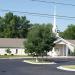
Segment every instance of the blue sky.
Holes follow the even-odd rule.
[[[53,15],[54,4],[50,4],[42,3],[37,2],[28,0],[0,0],[0,9],[13,10],[20,11],[33,12],[37,13],[48,14]],[[75,17],[75,7],[71,6],[57,5],[56,4],[56,9],[57,15],[71,16]],[[24,14],[27,18],[27,19],[31,21],[31,23],[53,23],[53,18],[43,17],[30,15],[28,14],[14,13],[15,14],[22,16],[23,15],[24,17]],[[75,19],[71,20],[63,19],[57,19],[56,23],[57,21],[57,26],[60,31],[61,31],[65,30],[68,25],[71,24],[75,24]],[[46,1],[51,1],[65,3],[75,4],[75,0],[43,0]],[[0,16],[4,16],[4,14],[7,13],[0,10]]]

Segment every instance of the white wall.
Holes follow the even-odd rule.
[[[18,48],[17,47],[18,51],[17,55],[25,55],[25,49],[22,48]]]
[[[51,51],[47,54],[53,57],[56,56],[63,56],[64,54],[63,50],[64,52],[63,47],[64,44],[60,45],[62,44],[56,44],[54,48],[53,47],[52,51]]]
[[[12,54],[17,55],[25,55],[25,49],[22,48],[9,48],[11,52],[11,54]],[[2,55],[7,54],[6,49],[8,48],[0,48],[0,55]],[[17,53],[17,54],[16,53],[16,49],[18,50]]]
[[[7,49],[4,48],[0,48],[0,55],[2,55],[6,54],[5,50]]]

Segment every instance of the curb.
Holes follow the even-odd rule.
[[[6,58],[0,58],[1,59],[17,59],[28,58],[34,58],[32,57],[8,57]]]
[[[63,68],[65,67],[60,66],[56,68],[58,69],[68,71],[75,71],[75,69]]]
[[[53,62],[49,63],[38,63],[32,62],[25,60],[23,62],[31,64],[40,64],[38,65],[43,64],[57,64]]]

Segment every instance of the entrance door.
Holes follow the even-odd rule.
[[[55,51],[58,56],[60,55],[60,49],[58,48],[57,47]]]

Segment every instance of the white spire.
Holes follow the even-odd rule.
[[[56,33],[56,5],[54,8],[54,17],[53,22],[53,26],[52,30],[55,35]]]
[[[57,38],[59,36],[57,31],[56,20],[56,6],[54,6],[54,15],[53,26],[52,31],[55,35]]]

